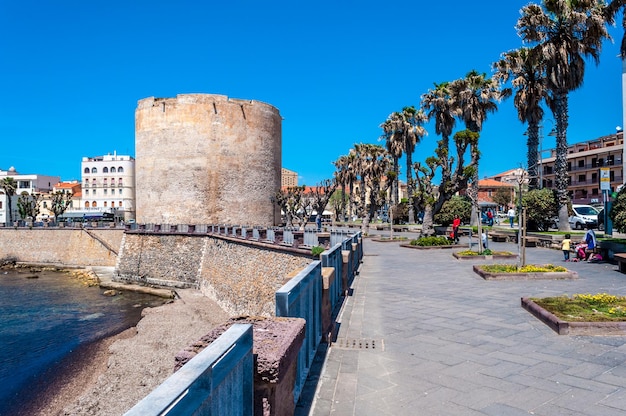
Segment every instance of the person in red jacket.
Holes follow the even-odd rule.
[[[458,231],[461,223],[460,219],[458,215],[455,215],[452,223],[454,240],[455,244],[458,244],[459,242],[459,238]]]

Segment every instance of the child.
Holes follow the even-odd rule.
[[[564,239],[562,241],[561,247],[564,257],[564,261],[569,261],[570,257],[571,240],[571,236],[570,234],[566,234]]]

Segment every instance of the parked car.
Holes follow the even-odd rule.
[[[586,228],[590,225],[592,228],[596,228],[598,225],[598,210],[590,205],[579,205],[575,204],[571,206],[573,210],[573,215],[569,217],[570,226],[576,229],[582,229]]]

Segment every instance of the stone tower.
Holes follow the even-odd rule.
[[[281,118],[278,109],[268,104],[250,100],[232,99],[222,95],[196,94],[181,94],[174,98],[148,98],[140,100],[135,113],[136,145],[136,215],[138,223],[177,224],[218,224],[271,225],[281,217],[273,202],[273,197],[280,188],[281,174]]]

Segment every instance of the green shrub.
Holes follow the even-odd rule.
[[[444,203],[441,209],[434,217],[435,223],[446,226],[452,224],[455,215],[459,215],[462,223],[469,223],[471,216],[471,203],[467,197],[461,196],[453,196],[452,198]]]
[[[317,257],[319,257],[325,250],[325,248],[321,246],[313,246],[311,249],[312,256]]]
[[[449,245],[450,243],[447,237],[439,236],[428,236],[426,237],[422,237],[415,239],[410,242],[411,245],[420,246],[434,246]]]

